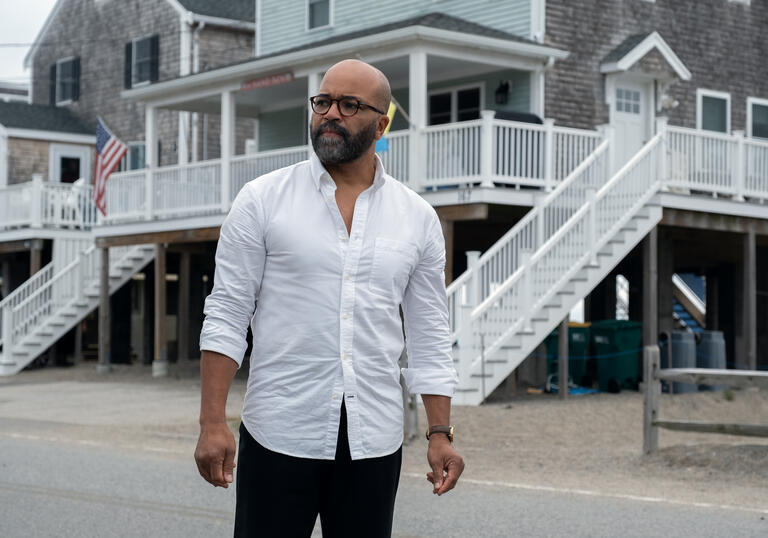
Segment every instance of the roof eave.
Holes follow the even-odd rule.
[[[601,73],[611,73],[629,70],[632,66],[649,52],[656,47],[681,80],[688,81],[691,79],[691,74],[680,58],[674,52],[656,30],[650,34],[621,58],[614,62],[605,63],[601,64],[600,69]]]
[[[286,53],[262,59],[256,58],[250,61],[239,64],[168,81],[148,85],[140,88],[123,90],[120,97],[133,100],[150,100],[155,97],[166,96],[167,92],[182,88],[192,83],[198,86],[213,84],[226,81],[239,76],[251,75],[255,72],[261,72],[294,64],[305,64],[324,59],[330,55],[357,54],[360,49],[386,43],[394,43],[421,39],[452,44],[470,45],[476,48],[506,52],[512,52],[544,61],[568,58],[569,52],[547,46],[463,33],[418,25],[414,25],[385,32]]]

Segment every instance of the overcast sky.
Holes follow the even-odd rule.
[[[0,81],[23,82],[28,81],[29,73],[23,69],[23,60],[30,46],[17,47],[7,45],[20,43],[28,45],[34,41],[48,14],[54,5],[56,0],[24,0],[20,1],[6,0],[0,0]]]

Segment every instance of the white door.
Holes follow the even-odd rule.
[[[650,139],[648,93],[646,85],[639,83],[618,79],[615,85],[611,115],[615,131],[617,168],[623,166]]]

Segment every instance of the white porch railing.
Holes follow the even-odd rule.
[[[0,189],[0,229],[5,229],[26,227],[37,228],[47,227],[75,229],[89,229],[96,221],[96,209],[92,199],[92,186],[43,182],[39,176],[31,181],[6,187]]]
[[[389,149],[379,154],[386,169],[393,176],[418,192],[474,184],[492,187],[494,183],[552,188],[593,152],[603,138],[601,132],[557,127],[548,119],[544,125],[495,120],[492,112],[483,111],[482,119],[428,127],[418,131],[404,130],[391,132],[387,135]],[[111,223],[193,215],[224,211],[245,183],[266,173],[309,158],[309,145],[231,157],[229,161],[229,189],[221,189],[221,166],[226,166],[219,160],[199,162],[184,165],[156,168],[151,174],[154,192],[152,212],[147,212],[145,192],[148,174],[145,170],[113,174],[107,184],[107,216],[102,222]],[[417,137],[419,158],[411,159],[413,137]],[[222,203],[222,191],[230,198]]]
[[[231,187],[230,192],[233,199],[246,183],[266,173],[306,160],[309,156],[309,149],[307,145],[243,155],[231,158]]]

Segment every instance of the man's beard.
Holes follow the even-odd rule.
[[[313,130],[311,139],[314,150],[321,162],[325,165],[332,165],[348,163],[357,159],[373,144],[375,138],[377,121],[375,120],[355,134],[350,134],[348,130],[334,122],[330,121],[321,124]],[[341,138],[333,137],[324,137],[321,131],[329,131],[339,134]]]

